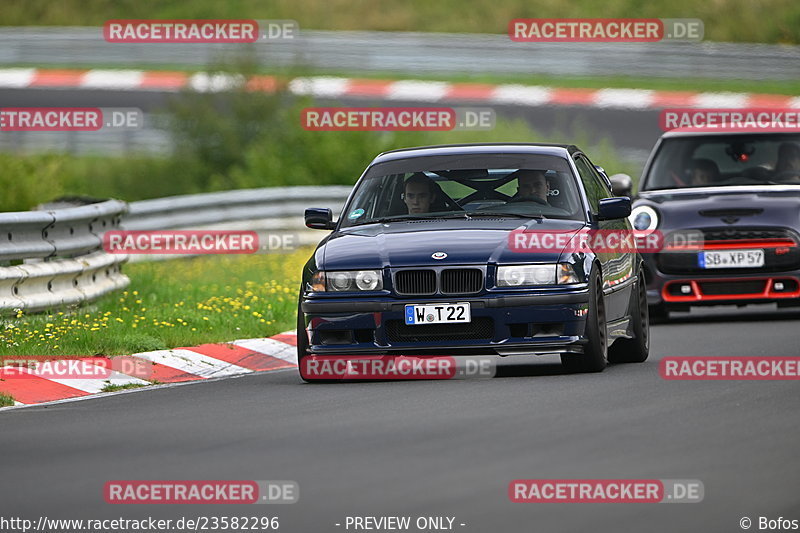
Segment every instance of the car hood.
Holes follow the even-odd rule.
[[[526,221],[521,219],[488,219],[475,218],[471,220],[398,221],[385,224],[372,224],[355,228],[349,228],[333,233],[323,244],[323,269],[330,270],[420,266],[435,266],[498,263],[519,263],[529,261],[557,261],[560,253],[520,253],[509,250],[508,241],[510,232],[516,229],[530,229],[541,231],[576,232],[585,226],[583,221],[563,220]],[[431,257],[436,252],[443,252],[448,255],[439,261]]]
[[[740,226],[771,226],[800,228],[800,187],[737,187],[713,187],[691,190],[646,191],[641,193],[634,206],[649,205],[657,209],[661,219],[659,229]]]

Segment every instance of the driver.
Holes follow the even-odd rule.
[[[794,143],[786,142],[779,145],[778,158],[775,167],[775,177],[781,179],[794,179],[795,182],[800,176],[800,146]]]
[[[707,159],[693,159],[691,167],[691,186],[699,187],[713,185],[719,178],[720,172],[718,167],[714,161]]]
[[[436,201],[436,193],[433,182],[426,176],[422,174],[414,174],[405,181],[404,187],[403,200],[405,203],[409,214],[413,214],[426,213],[430,212],[431,205]]]
[[[517,184],[517,192],[514,198],[521,198],[528,197],[533,199],[537,199],[542,203],[547,203],[548,194],[550,190],[548,182],[543,171],[539,170],[523,170],[518,171]]]

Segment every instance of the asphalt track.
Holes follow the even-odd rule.
[[[735,382],[662,381],[657,362],[666,355],[800,356],[796,333],[800,312],[767,307],[743,310],[726,308],[681,315],[671,323],[652,327],[652,357],[644,364],[612,366],[600,375],[564,375],[556,359],[506,359],[495,379],[450,381],[302,384],[294,370],[103,397],[90,400],[0,412],[0,516],[85,518],[278,515],[283,532],[344,531],[345,516],[455,516],[456,530],[467,532],[584,532],[588,531],[739,532],[739,518],[758,516],[800,518],[800,476],[797,383],[788,381]],[[107,480],[225,479],[296,480],[301,496],[297,504],[248,506],[114,505],[104,503],[102,489]],[[507,499],[508,482],[521,478],[542,479],[641,478],[702,480],[706,499],[693,504],[514,504]]]

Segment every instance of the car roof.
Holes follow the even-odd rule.
[[[372,164],[401,159],[426,156],[472,154],[526,154],[551,155],[565,158],[582,151],[574,145],[542,143],[473,143],[467,144],[435,145],[400,149],[384,152],[377,156]]]

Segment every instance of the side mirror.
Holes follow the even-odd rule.
[[[631,213],[631,201],[629,197],[615,197],[611,198],[604,198],[599,201],[598,220],[613,220],[627,218]]]
[[[613,192],[615,196],[631,196],[633,186],[631,176],[620,173],[612,175],[609,179],[611,183],[612,192]]]
[[[332,211],[328,208],[307,208],[305,211],[305,224],[308,228],[330,230],[334,228],[335,224],[332,220]]]

